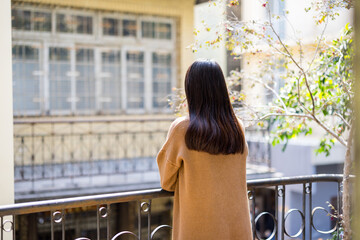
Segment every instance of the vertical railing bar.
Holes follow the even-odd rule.
[[[148,240],[150,240],[151,226],[151,203],[152,203],[151,199],[149,199],[149,203],[148,214]]]
[[[3,240],[3,217],[1,217],[0,220],[0,226],[1,236],[1,240]]]
[[[99,205],[96,206],[97,212],[97,240],[100,240],[100,223],[99,216],[100,218],[99,214],[100,216],[99,209]]]
[[[51,217],[50,216],[51,226],[51,240],[54,240],[54,224],[53,211],[50,211]]]
[[[278,209],[279,211],[278,204],[278,185],[276,185],[275,188],[275,218],[277,222],[277,224],[275,230],[275,240],[278,240],[278,234],[279,224],[280,222],[278,216]]]
[[[94,160],[93,162],[94,158],[94,153],[93,148],[94,150],[93,141],[93,135],[94,137],[93,129],[93,125],[91,121],[89,125],[89,130],[90,134],[88,135],[90,136],[89,140],[90,148],[89,147],[90,151],[90,164],[91,168],[93,168]],[[91,171],[89,171],[89,181],[91,185],[93,180],[92,175],[93,177],[93,175]]]
[[[106,222],[107,226],[107,240],[111,239],[110,238],[110,217],[111,213],[110,204],[107,204],[107,224]]]
[[[23,180],[24,182],[25,176],[25,161],[24,156],[25,158],[24,153],[25,153],[24,148],[25,150],[24,136],[22,136],[21,139],[21,146],[22,144],[21,149],[22,149],[21,154],[22,173],[21,180]]]
[[[339,239],[339,235],[340,231],[339,233],[340,216],[340,212],[341,208],[340,210],[341,205],[340,207],[341,201],[341,195],[340,197],[341,191],[340,193],[341,189],[341,182],[338,182],[338,186],[337,201],[337,213],[338,213],[336,225],[337,237],[337,239]]]
[[[302,205],[302,209],[304,216],[304,227],[302,235],[302,239],[305,240],[306,230],[306,185],[307,184],[303,183],[303,194]]]
[[[61,224],[62,222],[62,240],[65,240],[65,217],[66,219],[65,215],[65,211],[63,208],[61,214],[62,219]]]
[[[45,163],[46,165],[45,156],[45,138],[43,135],[41,138],[41,153],[42,157],[41,155],[42,161],[42,172],[41,170],[42,174],[41,179],[44,179],[45,177]]]
[[[139,205],[138,210],[138,236],[140,240],[141,240],[141,202],[139,201],[137,201],[138,207]]]
[[[70,174],[71,183],[74,185],[75,172],[74,169],[74,132],[73,130],[74,122],[70,122],[70,154],[70,160],[69,165],[72,172]]]
[[[285,189],[285,185],[282,185],[282,191],[283,189],[282,198],[282,215],[281,224],[282,240],[286,239],[285,238],[285,218],[284,220],[285,216],[285,195],[286,197],[285,191],[286,193]]]
[[[309,239],[312,239],[312,228],[313,224],[312,219],[312,184],[310,181],[308,186],[309,188],[309,218],[310,222],[309,235]]]
[[[15,220],[15,215],[12,215],[13,219],[12,232],[13,230],[13,240],[17,239],[16,238],[16,232],[15,225],[16,223],[15,222],[16,218]]]
[[[36,190],[33,188],[35,187],[34,178],[35,167],[34,164],[35,166],[34,160],[35,162],[35,145],[34,140],[35,142],[34,129],[34,123],[30,125],[32,126],[31,129],[32,142],[31,149],[31,161],[32,177],[32,181],[31,179],[32,185],[32,190]]]
[[[255,218],[256,218],[255,213],[255,193],[254,189],[251,189],[252,203],[252,220],[253,236],[253,240],[255,240],[256,229]]]
[[[55,180],[55,162],[54,164],[55,158],[55,142],[54,144],[55,138],[54,127],[54,123],[52,123],[51,126],[51,165],[52,169],[50,170],[52,170],[51,177],[52,175],[51,180],[53,186],[54,186]]]

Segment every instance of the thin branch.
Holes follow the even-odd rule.
[[[324,27],[321,34],[318,42],[317,45],[315,52],[311,61],[306,72],[308,72],[310,70],[311,66],[313,63],[318,53],[319,48],[321,43],[326,29],[328,24],[328,19],[326,18],[327,19],[324,25]]]
[[[344,116],[342,116],[338,113],[336,111],[335,115],[341,119],[348,128],[352,127],[351,126],[343,117]]]
[[[269,113],[255,120],[256,121],[261,121],[266,119],[272,116],[276,116],[277,117],[281,116],[286,117],[291,117],[304,118],[313,119],[313,117],[309,114],[300,114],[292,113],[294,114],[290,113]]]
[[[315,103],[308,81],[306,73],[304,70],[294,58],[277,33],[274,28],[271,19],[271,14],[270,9],[271,8],[267,7],[269,16],[269,24],[273,32],[277,38],[279,42],[283,47],[285,51],[296,66],[297,66],[304,76],[305,83],[310,95],[312,103],[313,108],[312,109],[312,114],[315,115]]]
[[[322,122],[315,116],[312,116],[314,121],[318,123],[323,129],[331,135],[337,140],[344,146],[346,147],[347,146],[347,142],[341,137]]]
[[[283,107],[285,112],[287,112],[288,111],[286,106],[285,104],[279,95],[274,89],[264,82],[258,79],[249,77],[250,80],[251,78],[251,80],[263,85],[266,88],[272,92],[280,102]]]

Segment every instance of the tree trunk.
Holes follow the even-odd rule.
[[[342,217],[342,223],[344,231],[343,240],[350,240],[351,238],[351,226],[350,219],[351,213],[350,184],[350,178],[349,180],[350,174],[352,161],[351,152],[352,148],[353,132],[353,126],[351,126],[349,135],[347,143],[346,153],[345,158],[343,176],[343,186],[342,205],[343,203],[342,212],[343,210]]]

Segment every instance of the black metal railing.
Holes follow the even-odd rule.
[[[13,235],[13,239],[19,239],[23,236],[38,230],[40,225],[47,227],[48,239],[123,239],[122,237],[131,236],[135,239],[169,239],[169,235],[160,234],[171,230],[171,218],[164,220],[156,217],[156,226],[152,216],[153,208],[160,209],[152,203],[160,199],[171,199],[172,193],[166,192],[159,189],[146,190],[89,196],[33,202],[22,203],[4,206],[0,206],[1,240],[7,235]],[[320,184],[328,184],[325,192],[332,192],[336,197],[336,203],[333,210],[340,209],[342,175],[324,174],[305,176],[280,178],[248,180],[248,194],[252,219],[253,239],[286,239],[290,238],[303,239],[313,239],[315,234],[326,237],[330,234],[339,235],[340,233],[338,213],[328,210],[326,201],[316,205],[316,198],[321,198]],[[71,219],[71,215],[79,208],[93,211],[93,221],[92,230],[92,234],[85,235],[80,231],[77,236],[74,229],[70,235],[69,231],[77,224],[67,224]],[[112,217],[115,213],[114,206],[120,203],[135,203],[135,211],[127,215],[123,212],[127,217],[126,222],[135,222],[127,229],[116,229],[114,222],[117,218]],[[38,227],[26,228],[28,232],[20,230],[26,224],[20,217],[33,214],[37,214],[34,220]],[[316,218],[319,212],[324,212],[328,221],[328,229],[318,229]],[[294,192],[290,189],[295,186],[300,186],[301,192],[298,198],[292,198],[291,201],[298,201],[300,208],[293,208],[294,203],[285,201]],[[288,228],[289,225],[299,227],[297,232],[291,233]],[[295,221],[290,217],[297,213],[300,221]],[[265,210],[260,203],[271,203]],[[80,222],[86,222],[85,216],[80,217]],[[33,240],[42,238],[33,236]],[[163,206],[169,206],[167,201]],[[270,190],[270,196],[266,194]],[[133,216],[137,214],[137,220]],[[271,231],[267,228],[271,225]],[[125,212],[130,213],[128,208]],[[326,216],[329,212],[331,216]]]
[[[14,147],[15,181],[17,193],[45,191],[50,191],[56,188],[63,189],[72,187],[81,188],[91,187],[96,183],[99,187],[103,182],[103,186],[127,184],[135,184],[137,179],[141,182],[158,182],[157,169],[155,157],[165,140],[169,126],[174,119],[172,116],[166,117],[148,117],[144,116],[136,118],[94,118],[90,119],[72,118],[30,119],[14,119]],[[270,166],[270,147],[267,141],[267,132],[262,132],[251,139],[251,133],[256,131],[248,131],[250,153],[248,160],[250,164],[257,165]],[[59,179],[64,180],[59,183]]]

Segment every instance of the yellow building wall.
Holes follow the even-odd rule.
[[[181,55],[177,57],[179,70],[177,85],[182,87],[185,74],[188,67],[193,61],[194,57],[191,50],[185,48],[194,42],[193,30],[194,14],[194,8],[195,0],[183,0],[179,1],[175,0],[144,0],[140,1],[130,0],[23,0],[21,1],[12,1],[12,3],[26,3],[50,5],[54,6],[78,8],[95,10],[124,12],[148,15],[164,16],[169,17],[174,17],[179,20],[176,27],[178,43],[178,54]]]

